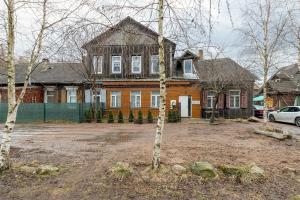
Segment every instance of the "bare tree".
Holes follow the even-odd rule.
[[[46,31],[52,28],[59,23],[65,20],[76,10],[82,5],[81,3],[77,4],[76,3],[77,7],[71,7],[58,14],[59,18],[55,18],[54,20],[50,20],[51,13],[53,14],[57,14],[58,9],[50,10],[50,4],[51,4],[50,0],[45,0],[33,2],[27,1],[17,2],[13,0],[4,1],[6,7],[7,15],[5,19],[3,19],[7,21],[6,25],[7,33],[6,39],[7,43],[7,57],[5,61],[7,69],[8,93],[8,108],[7,119],[5,124],[1,143],[0,156],[0,171],[9,168],[10,164],[9,157],[11,142],[11,136],[14,130],[18,110],[19,106],[23,99],[28,85],[29,84],[30,76],[35,66],[39,64],[39,58],[43,47],[43,43]],[[36,14],[41,9],[41,14],[39,17],[39,22],[40,26],[35,36],[33,32],[34,37],[34,41],[32,47],[30,51],[30,56],[25,76],[24,85],[22,88],[20,95],[16,98],[15,75],[15,49],[16,33],[17,31],[15,26],[16,22],[15,18],[17,9],[21,7],[25,7],[30,8],[34,10],[36,9]]]
[[[282,37],[284,33],[284,28],[286,27],[287,19],[282,8],[280,8],[276,2],[272,0],[268,0],[258,1],[255,0],[255,2],[250,4],[247,10],[244,14],[246,23],[244,29],[240,29],[242,33],[245,37],[249,44],[250,53],[254,55],[258,66],[262,68],[263,74],[263,84],[264,106],[264,122],[267,123],[267,114],[268,110],[267,103],[267,93],[268,88],[267,83],[270,72],[271,69],[276,66],[280,54],[282,42]]]
[[[300,23],[299,18],[300,14],[299,10],[300,6],[300,1],[296,3],[292,2],[289,2],[293,5],[292,6],[288,11],[288,19],[287,28],[286,26],[287,33],[284,38],[284,39],[292,48],[296,49],[297,53],[297,57],[298,57],[297,61],[298,65],[298,69],[300,72]]]

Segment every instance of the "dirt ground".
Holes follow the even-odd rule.
[[[239,165],[248,164],[254,162],[265,170],[266,178],[262,181],[249,184],[243,184],[235,181],[221,174],[217,180],[207,181],[194,175],[178,176],[172,173],[160,174],[147,179],[140,174],[151,164],[152,152],[155,130],[155,124],[136,125],[132,124],[53,124],[17,125],[13,140],[12,160],[14,165],[29,164],[33,162],[43,164],[50,164],[60,167],[61,171],[57,175],[44,177],[25,174],[13,169],[0,174],[0,200],[16,199],[41,200],[51,199],[55,200],[76,199],[172,199],[226,199],[231,200],[240,199],[244,200],[251,199],[286,200],[300,193],[300,183],[296,180],[300,170],[300,143],[292,140],[281,141],[254,134],[253,128],[261,124],[253,123],[242,123],[228,122],[218,125],[209,125],[205,122],[194,120],[183,122],[179,124],[167,124],[163,139],[161,160],[166,168],[175,164],[179,164],[188,167],[193,161],[206,160],[216,166],[223,164]],[[109,169],[119,161],[128,162],[134,169],[133,175],[123,180],[118,180],[111,176]],[[291,127],[295,133],[300,132],[300,128],[283,124],[274,124],[273,126]]]

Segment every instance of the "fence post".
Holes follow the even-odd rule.
[[[46,123],[46,103],[43,103],[43,107],[44,117],[44,123]]]

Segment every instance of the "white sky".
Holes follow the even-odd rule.
[[[227,8],[226,0],[222,0],[219,8],[217,4],[219,0],[215,0],[213,6],[212,18],[213,28],[211,43],[214,45],[224,47],[224,57],[229,57],[241,63],[243,58],[241,55],[244,45],[240,38],[240,34],[235,29],[239,28],[243,23],[241,9],[244,9],[247,0],[228,0],[232,17],[234,23],[232,26]],[[126,0],[90,0],[89,6],[99,11],[86,11],[90,10],[86,7],[82,7],[73,17],[84,17],[92,21],[106,24],[110,26],[110,22],[114,23],[119,20],[129,15],[144,24],[149,25],[155,30],[157,25],[155,22],[149,22],[149,19],[156,19],[156,12],[153,12],[151,17],[151,12],[147,8],[137,13],[135,9],[131,9],[130,7],[143,6],[149,3],[145,2],[152,2],[152,0],[131,0],[131,4]],[[25,8],[17,10],[17,22],[16,26],[17,34],[16,47],[15,51],[18,56],[26,55],[26,50],[30,49],[35,35],[39,27],[39,21],[41,12],[40,8],[33,9]],[[189,16],[193,16],[197,20],[203,19],[204,28],[207,32],[208,28],[208,18],[209,0],[202,0],[201,11],[202,9],[202,15],[201,15],[192,9],[193,3],[198,0],[169,0],[170,5],[174,6],[176,11],[179,16],[185,18],[186,22],[189,22]],[[74,8],[78,4],[79,0],[53,0],[54,4],[50,5],[60,9],[67,9]],[[203,43],[207,43],[209,36],[201,34],[197,26],[197,28],[186,33],[195,41]],[[170,27],[165,27],[168,31],[165,36],[173,36],[173,34]],[[59,13],[51,13],[51,21],[58,17]],[[116,4],[120,6],[120,8],[109,8],[106,6],[116,5]],[[0,9],[3,15],[3,1],[0,1]],[[290,62],[294,62],[297,58],[290,55]],[[6,38],[2,30],[0,33],[0,38]],[[109,18],[105,18],[100,12],[104,12]],[[47,32],[47,37],[51,36],[51,32]],[[167,21],[166,26],[170,25]],[[72,23],[72,21],[68,21],[67,23]],[[4,24],[2,20],[0,24]],[[60,24],[60,28],[64,25]],[[194,45],[194,41],[190,43]],[[96,36],[99,33],[95,32]],[[196,48],[201,48],[197,46]]]

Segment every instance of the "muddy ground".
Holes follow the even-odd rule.
[[[50,199],[56,200],[75,199],[171,199],[226,199],[230,200],[241,199],[259,199],[282,200],[289,199],[293,196],[300,193],[300,183],[296,180],[300,169],[300,144],[293,140],[281,141],[253,134],[253,128],[261,124],[253,123],[248,124],[229,122],[218,125],[210,125],[202,121],[186,121],[179,124],[167,124],[163,139],[161,160],[166,168],[175,164],[179,164],[188,167],[193,161],[206,160],[216,166],[223,164],[242,165],[254,162],[265,170],[266,177],[263,181],[247,184],[243,184],[221,174],[217,180],[207,181],[193,175],[178,176],[169,171],[155,175],[145,177],[143,172],[151,163],[155,124],[134,125],[130,124],[69,124],[57,125],[53,124],[27,125],[17,125],[13,140],[12,162],[15,166],[34,163],[55,165],[60,167],[60,173],[50,176],[40,176],[23,173],[14,168],[0,175],[0,200],[13,199],[39,199],[43,200]],[[126,179],[119,180],[111,176],[109,169],[119,161],[128,162],[134,169],[133,175]],[[275,124],[279,126],[290,127],[296,132],[300,132],[300,128],[282,124]]]

